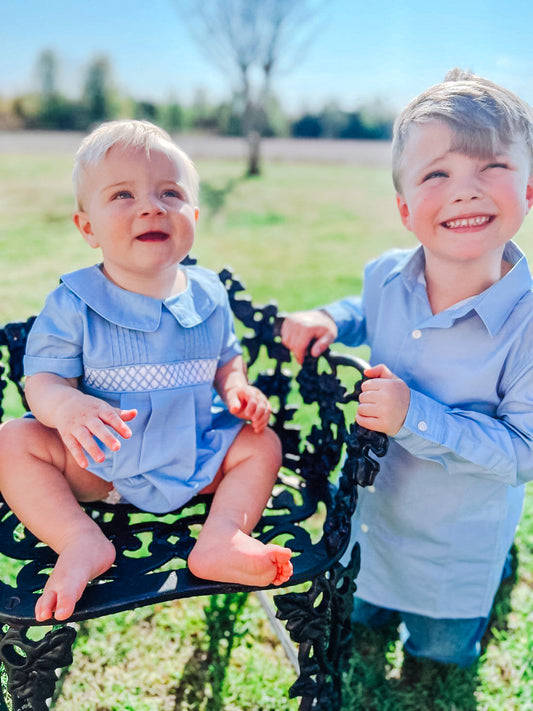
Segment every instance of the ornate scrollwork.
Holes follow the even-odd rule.
[[[6,631],[0,630],[0,659],[4,662],[8,677],[7,687],[13,702],[13,711],[47,711],[48,707],[46,702],[53,694],[56,682],[56,669],[72,664],[72,646],[77,632],[69,625],[50,630],[42,639],[35,641],[30,639],[27,634],[28,628],[10,628]]]
[[[9,378],[16,386],[24,403],[23,383],[23,368],[22,363],[27,336],[33,324],[35,317],[31,317],[26,322],[17,322],[6,324],[0,332],[0,346],[7,346],[9,370]],[[3,410],[0,414],[3,416]]]
[[[299,677],[289,692],[291,697],[302,696],[301,711],[312,708],[324,711],[341,708],[342,692],[342,670],[350,653],[352,637],[350,616],[356,586],[354,581],[360,566],[359,548],[356,544],[346,567],[337,562],[333,568],[314,579],[308,591],[304,592],[281,594],[275,597],[279,618],[284,620],[291,637],[299,646],[298,658],[300,671]]]

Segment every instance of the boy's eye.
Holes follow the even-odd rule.
[[[444,177],[448,177],[447,173],[445,171],[437,170],[436,170],[429,173],[425,176],[424,177],[422,182],[433,179],[438,178]]]
[[[504,169],[508,169],[508,164],[507,164],[503,162],[493,162],[495,163],[491,163],[486,166],[486,169],[499,168]]]
[[[119,200],[128,199],[133,197],[133,195],[130,191],[126,190],[121,190],[114,194],[113,193],[112,199],[115,200]]]

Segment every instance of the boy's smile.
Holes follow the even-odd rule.
[[[123,288],[159,298],[176,293],[185,287],[184,276],[177,266],[189,252],[194,239],[197,210],[190,202],[188,186],[185,184],[180,166],[162,151],[152,150],[148,155],[144,149],[126,148],[114,146],[99,163],[88,168],[85,183],[85,210],[75,214],[75,222],[84,238],[91,246],[102,250],[104,271],[109,278]]]
[[[473,217],[466,217],[453,220],[443,223],[443,226],[448,229],[459,230],[464,229],[465,231],[471,229],[484,226],[493,220],[495,218],[488,216],[477,216]]]
[[[516,234],[533,202],[533,186],[527,152],[521,142],[501,147],[498,155],[490,157],[470,156],[453,150],[454,133],[446,123],[434,120],[424,124],[412,125],[403,155],[401,175],[402,195],[396,196],[403,223],[424,246],[426,257],[451,262],[501,262],[504,244]]]

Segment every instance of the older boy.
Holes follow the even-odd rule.
[[[533,479],[533,284],[525,257],[511,239],[518,231],[533,202],[533,114],[530,107],[508,91],[480,77],[455,71],[411,102],[396,121],[393,146],[393,173],[401,221],[420,241],[418,249],[389,252],[366,267],[363,297],[344,299],[321,310],[293,314],[283,325],[283,340],[301,361],[311,339],[317,339],[310,351],[315,357],[334,340],[353,346],[368,344],[372,350],[372,367],[367,371],[356,419],[365,428],[386,432],[391,438],[390,450],[374,488],[361,491],[353,532],[361,544],[363,565],[359,578],[354,619],[374,626],[396,612],[401,615],[405,649],[412,655],[468,666],[479,656],[480,642],[521,513],[524,483]]]

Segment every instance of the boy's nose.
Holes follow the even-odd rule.
[[[456,182],[452,191],[452,202],[459,202],[480,199],[484,196],[480,185],[474,180],[465,180]]]
[[[454,202],[463,202],[467,201],[480,199],[482,197],[479,193],[472,191],[464,191],[466,192],[456,193],[453,199]]]

